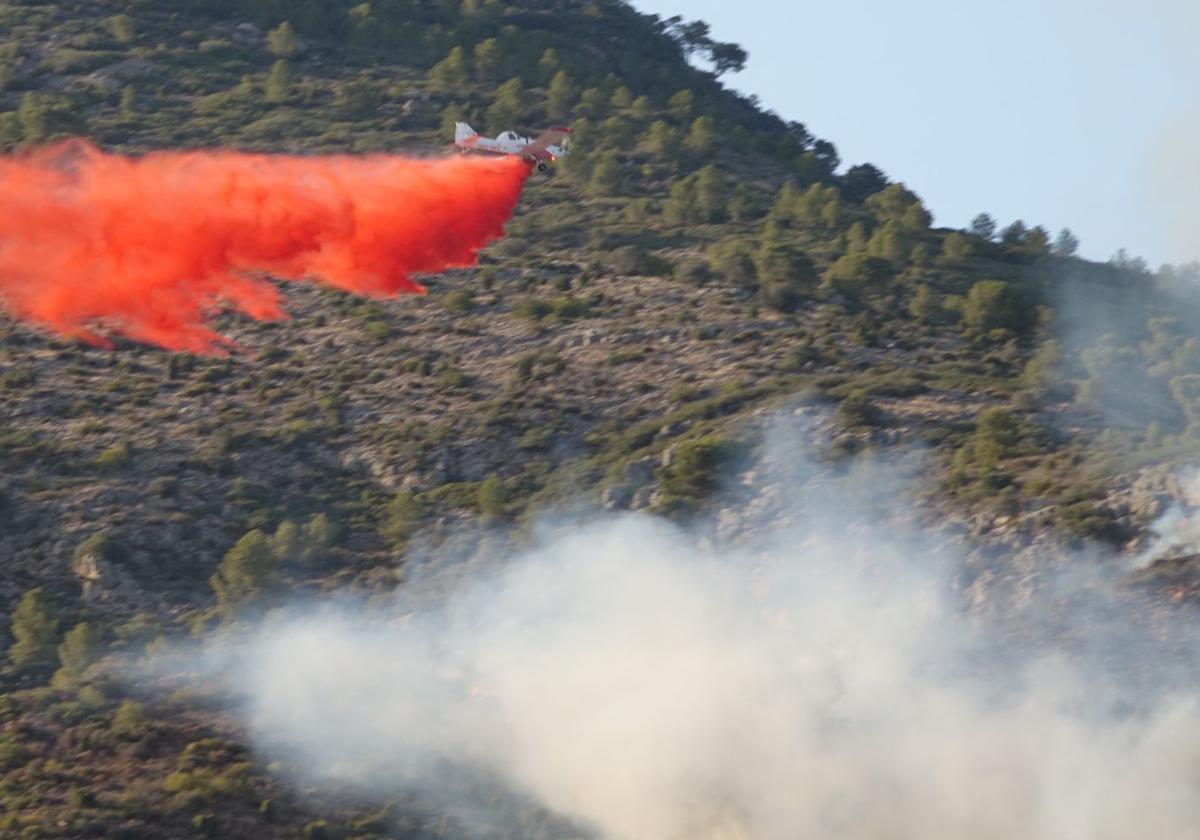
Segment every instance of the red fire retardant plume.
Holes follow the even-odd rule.
[[[206,319],[225,307],[261,319],[283,318],[280,293],[266,275],[294,281],[311,279],[368,296],[424,292],[412,275],[474,264],[479,249],[502,235],[529,173],[529,165],[516,158],[457,157],[422,160],[391,156],[282,156],[216,151],[155,153],[137,158],[113,155],[76,141],[16,157],[0,158],[0,302],[14,317],[36,322],[62,334],[101,344],[104,332],[177,350],[218,352],[232,343],[206,325]]]

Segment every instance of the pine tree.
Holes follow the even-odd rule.
[[[1077,252],[1080,244],[1078,239],[1071,230],[1065,228],[1061,230],[1056,238],[1052,249],[1054,254],[1064,257],[1074,256]]]
[[[278,58],[285,59],[293,56],[300,51],[300,42],[290,22],[284,21],[277,27],[269,32],[267,38],[267,48],[270,53]]]
[[[524,93],[519,79],[515,78],[509,80],[497,88],[494,101],[487,111],[486,120],[489,132],[497,132],[512,128],[517,122],[524,110]]]
[[[689,119],[693,110],[695,102],[695,95],[689,90],[683,90],[672,96],[668,103],[668,107],[672,115],[681,122]]]
[[[50,662],[54,659],[58,624],[47,597],[42,589],[36,588],[27,592],[20,600],[12,615],[10,631],[15,641],[10,651],[11,661],[18,666]]]
[[[811,292],[816,284],[817,276],[815,267],[806,254],[788,243],[767,241],[755,253],[754,263],[759,284],[760,297],[766,306],[781,312],[790,312],[796,308],[803,294]]]
[[[492,78],[498,72],[500,55],[498,41],[494,38],[489,38],[475,45],[473,52],[475,77],[480,81]]]
[[[1050,238],[1049,233],[1043,226],[1036,226],[1027,232],[1023,246],[1023,250],[1028,256],[1037,258],[1046,256],[1050,250]]]
[[[226,553],[217,571],[210,579],[210,583],[222,607],[228,612],[234,611],[263,596],[272,588],[276,578],[277,563],[270,541],[261,530],[252,530],[246,534]]]
[[[291,92],[292,82],[292,75],[289,63],[281,58],[274,63],[267,77],[264,88],[265,97],[269,102],[278,103],[285,101]]]
[[[715,147],[717,139],[716,121],[711,117],[704,116],[696,119],[692,124],[686,142],[689,149],[697,155],[706,155],[711,154]]]
[[[547,82],[553,79],[561,69],[559,56],[553,48],[547,48],[543,54],[537,65],[538,77],[543,82]]]
[[[641,141],[641,146],[650,153],[657,156],[669,158],[674,156],[678,148],[678,135],[674,128],[664,121],[656,121],[649,128]]]
[[[593,87],[585,90],[579,96],[578,108],[583,114],[595,118],[602,116],[608,109],[608,96],[602,88]]]
[[[730,200],[728,206],[730,218],[740,222],[749,220],[753,217],[755,208],[751,192],[744,184],[738,183]]]
[[[675,180],[671,185],[668,199],[663,206],[663,214],[668,222],[674,224],[687,224],[696,220],[698,213],[696,197],[695,180],[690,177]]]
[[[846,234],[846,243],[845,254],[864,254],[867,248],[868,238],[865,227],[862,222],[855,222],[849,229]]]
[[[701,219],[706,222],[716,222],[724,220],[726,213],[727,185],[724,177],[714,165],[710,164],[697,171],[694,176],[695,182],[696,207]]]
[[[135,91],[132,85],[126,85],[122,88],[119,109],[120,116],[124,119],[129,120],[136,117],[136,96]]]
[[[889,220],[877,229],[868,242],[867,247],[868,255],[884,259],[895,264],[902,263],[907,253],[906,243],[901,234],[900,227],[893,221]]]
[[[917,288],[915,293],[908,306],[910,314],[916,319],[927,324],[938,323],[942,316],[943,310],[941,303],[937,295],[931,287],[925,284],[921,284]]]
[[[973,254],[970,240],[962,234],[956,231],[949,234],[944,241],[941,258],[947,263],[958,264],[965,262]]]
[[[66,633],[57,651],[63,674],[70,679],[78,679],[99,656],[99,638],[94,628],[88,622],[81,622]]]
[[[42,98],[32,91],[27,91],[23,95],[16,113],[21,126],[22,138],[28,142],[37,142],[46,138],[50,131],[47,105]]]
[[[397,494],[386,507],[380,532],[394,544],[402,544],[407,541],[417,528],[425,512],[425,505],[411,492],[403,491]],[[532,357],[522,357],[529,359],[531,374],[533,361]]]
[[[615,152],[609,151],[601,154],[593,167],[589,184],[592,191],[601,194],[613,194],[619,191],[622,183],[622,170]]]
[[[300,553],[302,542],[299,528],[292,520],[284,520],[277,527],[272,538],[272,550],[277,560],[284,562],[296,558]]]
[[[1024,245],[1028,231],[1025,224],[1022,220],[1016,220],[1002,231],[1001,236],[1001,241],[1004,245],[1012,247]]]
[[[338,540],[339,532],[337,524],[323,511],[315,514],[305,523],[302,534],[303,541],[308,547],[326,548],[335,544]]]
[[[455,46],[444,59],[433,66],[430,71],[429,77],[431,85],[437,90],[445,92],[452,92],[458,89],[467,82],[467,64],[465,54],[461,46]]]
[[[990,215],[986,213],[980,213],[972,220],[970,228],[971,233],[986,240],[992,240],[995,236],[997,228],[996,223]]]
[[[502,516],[505,512],[505,504],[507,500],[507,489],[503,481],[498,476],[492,475],[479,484],[478,488],[477,503],[481,513],[490,518],[496,518]]]
[[[559,70],[553,77],[547,89],[546,100],[546,109],[548,117],[553,120],[562,120],[568,116],[571,103],[575,95],[574,88],[568,75],[565,71]]]
[[[127,45],[133,42],[136,34],[136,30],[133,19],[128,14],[120,14],[109,19],[109,28],[115,40],[120,44]]]

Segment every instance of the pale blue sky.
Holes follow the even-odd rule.
[[[989,211],[1003,226],[1017,217],[1052,230],[1069,227],[1082,239],[1084,256],[1105,260],[1122,246],[1153,264],[1200,259],[1200,163],[1200,0],[1089,0],[1010,0],[1003,4],[953,0],[825,0],[811,3],[775,0],[633,0],[640,11],[709,21],[715,39],[740,43],[751,55],[746,71],[725,76],[725,84],[758,96],[765,106],[835,143],[845,163],[872,162],[922,195],[940,225],[963,227],[979,211]]]

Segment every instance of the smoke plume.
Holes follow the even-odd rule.
[[[1144,692],[1138,687],[1155,668],[1155,655],[1095,615],[1058,616],[1087,636],[1090,658],[1050,650],[1024,657],[959,607],[953,595],[954,554],[863,507],[859,491],[815,476],[784,491],[798,501],[793,525],[763,541],[735,549],[647,516],[616,517],[557,530],[497,567],[471,572],[447,594],[422,598],[419,578],[390,610],[328,609],[278,615],[238,645],[234,682],[245,696],[245,717],[259,748],[307,781],[341,782],[386,798],[414,790],[462,813],[485,811],[496,802],[485,793],[455,796],[457,771],[467,768],[603,837],[619,840],[778,840],[800,836],[845,840],[985,837],[1000,840],[1191,838],[1199,817],[1200,720],[1195,689]],[[517,836],[583,836],[583,830],[550,834],[524,824]],[[462,832],[467,837],[514,836],[494,827]]]
[[[107,332],[181,351],[212,352],[230,344],[205,322],[218,311],[228,308],[262,320],[283,317],[279,292],[266,275],[286,280],[315,280],[367,296],[423,292],[413,275],[473,264],[479,249],[502,235],[530,169],[523,161],[507,158],[413,159],[388,155],[311,157],[236,153],[227,151],[159,152],[136,158],[109,154],[77,141],[0,160],[0,303],[15,317],[37,323],[62,334],[101,344]]]

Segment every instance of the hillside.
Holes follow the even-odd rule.
[[[220,326],[245,349],[226,357],[195,357],[127,343],[95,349],[5,319],[0,357],[0,607],[14,643],[0,679],[1,834],[17,837],[416,837],[455,830],[422,802],[381,805],[291,790],[249,753],[219,697],[137,689],[92,662],[134,656],[159,637],[203,636],[286,594],[387,593],[403,583],[414,558],[488,530],[516,543],[539,511],[568,507],[647,510],[682,521],[711,512],[726,472],[763,458],[763,417],[802,407],[832,471],[864,452],[922,450],[923,519],[968,537],[989,566],[970,598],[993,605],[1030,578],[1030,566],[1085,543],[1103,558],[1143,550],[1148,527],[1172,506],[1193,504],[1175,471],[1200,454],[1200,326],[1195,267],[1151,271],[1135,260],[1100,265],[1074,258],[1071,237],[981,217],[970,232],[938,228],[916,192],[867,164],[844,167],[833,144],[731,92],[688,54],[736,70],[740,50],[609,0],[278,2],[268,0],[0,3],[0,147],[10,152],[73,135],[121,152],[214,147],[310,153],[441,153],[458,118],[490,132],[572,122],[572,153],[554,173],[533,176],[505,238],[485,250],[479,267],[427,278],[428,297],[370,300],[315,287],[287,286],[289,320],[265,324],[223,315]],[[1164,569],[1164,591],[1194,592],[1186,558]],[[572,836],[547,815],[522,813],[550,836]]]

